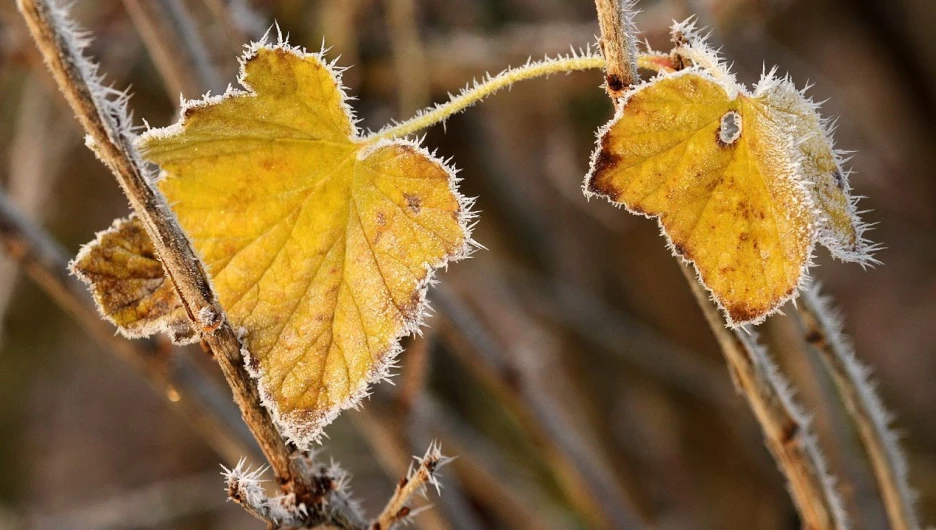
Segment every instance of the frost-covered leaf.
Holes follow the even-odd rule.
[[[247,91],[229,90],[226,95],[184,104],[182,122],[169,128],[148,131],[139,142],[144,156],[164,171],[159,186],[207,266],[217,294],[233,325],[245,327],[248,366],[282,432],[302,446],[310,444],[341,409],[355,405],[366,392],[368,384],[386,376],[402,336],[418,330],[426,292],[433,270],[467,254],[469,240],[468,203],[456,190],[453,170],[410,142],[366,139],[359,135],[335,68],[319,56],[282,45],[254,45],[243,58],[240,82]]]
[[[184,344],[197,340],[186,313],[171,282],[166,279],[162,264],[156,257],[154,248],[139,219],[135,215],[125,219],[117,219],[108,230],[98,233],[96,239],[85,246],[70,265],[72,272],[90,287],[94,299],[102,315],[109,321],[116,325],[121,333],[133,339],[165,331],[176,343]]]
[[[625,95],[614,119],[602,131],[584,187],[587,195],[600,195],[632,212],[657,218],[675,253],[693,263],[701,279],[727,314],[730,326],[758,322],[797,293],[804,281],[816,240],[829,247],[836,257],[852,261],[871,261],[847,182],[826,128],[811,103],[788,80],[766,75],[752,93],[739,84],[705,45],[696,48],[696,65],[674,73],[661,70],[661,74]]]

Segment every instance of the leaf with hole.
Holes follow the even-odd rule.
[[[833,149],[828,128],[816,113],[816,106],[787,80],[766,74],[751,93],[738,84],[709,49],[703,47],[694,55],[703,66],[693,66],[678,72],[663,72],[652,80],[631,90],[621,101],[615,118],[601,130],[584,187],[586,194],[601,196],[633,212],[657,218],[676,255],[692,262],[701,279],[725,313],[731,326],[758,322],[796,294],[805,281],[815,241],[823,243],[840,259],[870,263],[872,249],[862,237],[864,227],[858,218],[839,154]]]

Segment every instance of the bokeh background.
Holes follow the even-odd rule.
[[[382,508],[409,454],[421,454],[431,437],[461,458],[446,470],[442,500],[415,524],[428,528],[587,528],[598,521],[576,508],[577,487],[562,473],[569,454],[618,508],[632,510],[655,528],[798,528],[796,514],[744,400],[734,393],[721,353],[655,223],[580,195],[596,129],[612,115],[597,71],[525,82],[429,131],[424,144],[461,167],[462,191],[478,198],[476,240],[486,247],[440,276],[444,289],[431,295],[447,316],[430,317],[424,337],[408,343],[395,388],[383,383],[361,412],[347,412],[330,427],[320,458],[337,460],[354,475],[353,489],[370,515]],[[642,0],[638,25],[654,49],[667,49],[669,23],[695,13],[747,83],[775,63],[822,101],[824,114],[838,117],[837,144],[854,152],[852,182],[870,221],[878,224],[870,237],[887,247],[877,255],[884,265],[870,269],[832,261],[823,249],[813,272],[842,309],[859,357],[870,365],[903,440],[923,520],[936,525],[936,133],[936,2],[928,0]],[[261,524],[225,500],[218,464],[226,463],[129,368],[107,353],[5,257],[0,267],[0,528],[261,528]],[[179,89],[193,99],[201,92],[190,79],[167,80],[154,56],[179,45],[140,24],[138,3],[168,3],[183,7],[221,82],[216,92],[234,79],[240,46],[277,20],[292,43],[318,50],[323,40],[342,66],[363,126],[375,129],[458,90],[474,77],[593,43],[598,32],[591,0],[125,0],[77,0],[73,14],[95,39],[89,50],[115,87],[132,86],[134,115],[156,126],[174,122]],[[47,75],[11,0],[0,0],[0,178],[6,195],[71,253],[129,210],[113,179],[83,145],[82,133]],[[814,419],[856,529],[888,527],[862,450],[826,375],[789,318],[775,317],[763,326],[763,335]],[[180,353],[211,369],[206,353],[194,346]],[[523,411],[539,407],[539,425]]]

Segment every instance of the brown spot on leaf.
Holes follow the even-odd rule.
[[[738,303],[727,308],[728,313],[734,322],[747,322],[755,319],[763,314],[765,310],[757,308],[745,303]]]
[[[408,208],[415,214],[419,214],[421,210],[421,200],[418,196],[404,193],[404,197],[406,201]]]
[[[592,177],[587,182],[586,187],[589,192],[608,197],[616,201],[621,193],[609,182],[607,175],[617,166],[620,160],[620,156],[610,152],[608,144],[607,136],[602,138],[602,147],[594,161]]]

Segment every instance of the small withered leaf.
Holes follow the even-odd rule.
[[[85,245],[70,265],[71,271],[81,280],[89,286],[99,310],[104,318],[116,325],[122,334],[131,338],[147,337],[163,331],[177,344],[186,344],[198,340],[172,283],[167,280],[162,265],[155,255],[155,250],[139,219],[135,215],[125,219],[117,219],[108,230],[98,233],[95,240]]]

